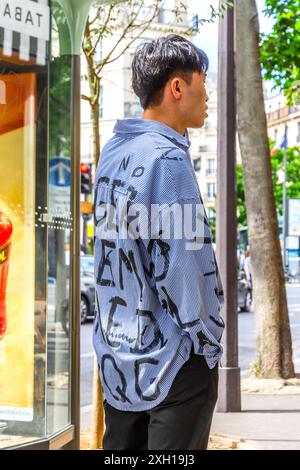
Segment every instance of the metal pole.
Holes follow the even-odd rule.
[[[284,269],[285,269],[287,265],[286,254],[286,237],[287,229],[286,225],[287,217],[287,193],[286,189],[287,171],[287,125],[285,128],[285,136],[284,157],[284,170],[283,191],[283,257]]]
[[[226,326],[223,337],[224,353],[219,373],[219,398],[216,410],[224,412],[241,410],[240,371],[238,364],[238,331],[237,308],[237,230],[236,207],[236,184],[235,180],[236,164],[236,118],[234,48],[234,9],[228,9],[219,23],[219,59],[218,82],[218,153],[217,176],[217,258],[223,283],[225,300],[222,312]]]
[[[72,152],[72,178],[71,193],[72,215],[73,219],[71,240],[72,272],[73,273],[71,286],[72,304],[72,354],[71,377],[72,389],[71,412],[71,422],[75,427],[75,435],[73,440],[69,449],[75,450],[80,448],[80,184],[81,180],[80,167],[80,101],[81,97],[80,90],[80,55],[72,55]]]

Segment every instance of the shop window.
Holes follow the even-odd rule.
[[[64,41],[66,37],[67,27],[62,9],[57,2],[53,0],[52,41],[48,42],[45,38],[27,38],[18,32],[1,31],[0,38],[0,449],[44,438],[66,427],[70,422],[70,369],[71,365],[70,316],[70,240],[72,225],[70,180],[71,168],[71,58],[60,50],[59,31],[64,21]]]

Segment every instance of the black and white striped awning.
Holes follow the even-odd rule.
[[[37,65],[45,65],[49,54],[50,24],[50,15],[49,0],[0,0],[0,48],[3,56],[11,56],[16,52],[22,61],[35,61]]]

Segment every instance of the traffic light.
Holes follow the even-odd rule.
[[[81,168],[81,193],[84,194],[90,194],[92,191],[92,165],[90,164],[85,163],[81,163],[80,170]]]

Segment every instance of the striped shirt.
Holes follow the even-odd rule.
[[[110,405],[120,410],[131,411],[143,411],[153,408],[165,399],[179,370],[189,358],[192,350],[197,354],[204,355],[209,368],[213,368],[220,359],[223,351],[221,339],[225,324],[220,313],[224,300],[222,284],[212,244],[212,236],[188,149],[190,145],[187,131],[182,135],[160,122],[144,119],[127,119],[117,121],[114,130],[114,135],[103,148],[96,173],[94,194],[96,311],[93,336],[93,343],[98,359],[100,377],[105,398]]]

